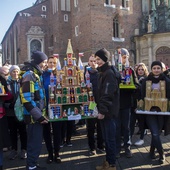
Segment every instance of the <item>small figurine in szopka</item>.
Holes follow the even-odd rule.
[[[62,114],[62,117],[67,117],[67,113],[65,109]]]
[[[74,114],[78,114],[79,112],[77,107],[75,107],[74,110]]]

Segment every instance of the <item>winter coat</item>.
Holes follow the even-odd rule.
[[[22,75],[20,86],[20,92],[21,98],[24,108],[24,119],[25,123],[29,123],[40,122],[46,119],[44,117],[46,114],[46,108],[45,92],[43,86],[42,72],[40,68],[32,63],[23,63],[26,65],[22,68],[21,73],[21,77]]]
[[[3,106],[4,101],[6,100],[10,100],[11,98],[11,96],[8,90],[7,85],[5,78],[0,75],[0,81],[3,86],[4,86],[5,92],[9,95],[6,97],[0,97],[1,109],[1,116],[2,116],[4,117],[0,118],[0,149],[1,151],[3,147],[9,147],[10,145],[10,140],[8,130],[8,125],[6,115],[3,114],[5,114],[5,110]]]
[[[7,80],[7,85],[8,89],[12,96],[11,100],[5,101],[4,105],[6,110],[6,115],[9,116],[15,116],[14,107],[16,101],[19,94],[19,89],[20,85],[19,80],[13,80],[10,75]]]
[[[97,85],[98,83],[98,98],[97,102],[98,108],[99,113],[104,114],[106,119],[110,119],[118,116],[119,108],[119,85],[115,74],[111,68],[111,66],[109,66],[107,62],[105,64],[98,68],[99,73],[98,78]]]
[[[169,79],[163,74],[161,74],[159,78],[161,80],[165,81],[166,85],[166,97],[168,100],[169,102],[170,100],[170,79]],[[146,82],[149,80],[153,82],[152,78],[153,78],[152,74],[151,72],[147,78],[143,80],[142,84],[141,93],[141,98],[143,101],[146,95]],[[168,115],[161,115],[163,116],[165,121],[164,120],[164,124],[163,129],[165,130],[164,133],[166,135],[170,134],[170,116]],[[167,111],[170,112],[170,110]]]

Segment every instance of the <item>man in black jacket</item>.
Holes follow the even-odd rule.
[[[105,48],[101,49],[95,53],[96,58],[96,62],[98,65],[99,76],[98,77],[98,98],[97,102],[98,112],[98,118],[100,121],[103,137],[105,143],[106,157],[106,162],[105,160],[102,166],[98,166],[97,165],[96,170],[106,170],[104,169],[111,170],[116,170],[116,125],[115,120],[118,115],[119,109],[119,88],[115,73],[113,71],[109,65],[108,63],[108,59],[110,56],[110,54]]]

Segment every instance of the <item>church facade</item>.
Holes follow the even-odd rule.
[[[135,35],[136,55],[136,59],[137,63],[142,62],[150,66],[153,60],[158,60],[162,62],[165,63],[166,66],[170,67],[170,42],[169,44],[170,38],[170,1],[168,0],[146,0],[142,2],[145,2],[142,7],[142,17],[141,22],[142,24],[140,28],[140,34],[136,36]]]
[[[166,25],[168,29],[162,30],[155,17],[157,15],[158,7],[163,5],[166,6],[167,11],[160,16],[169,14],[169,0],[141,0],[140,2],[135,0],[88,0],[84,1],[78,0],[37,0],[33,6],[18,12],[5,35],[2,41],[2,61],[10,60],[11,64],[21,64],[25,61],[30,59],[32,51],[36,50],[40,50],[44,52],[49,56],[57,53],[62,58],[66,57],[66,51],[68,39],[71,39],[72,44],[75,57],[77,58],[79,52],[83,52],[85,57],[82,57],[83,62],[88,61],[88,57],[93,53],[103,47],[109,50],[113,55],[117,55],[115,50],[119,47],[127,48],[130,52],[132,65],[137,62],[143,62],[150,66],[151,61],[155,59],[159,59],[166,61],[168,57],[163,55],[169,51],[168,41],[169,29],[168,20]],[[165,22],[165,19],[160,19],[160,21]]]

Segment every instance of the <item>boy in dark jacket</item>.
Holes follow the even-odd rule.
[[[111,170],[116,170],[116,124],[115,120],[118,115],[119,107],[119,88],[117,80],[115,75],[108,63],[108,58],[110,57],[110,53],[104,48],[102,49],[101,49],[95,53],[96,58],[96,62],[98,65],[99,76],[98,77],[98,94],[99,94],[97,102],[98,112],[98,118],[100,121],[103,137],[105,143],[106,157],[106,162],[105,160],[102,166],[98,166],[97,165],[96,170],[106,170],[104,169]]]

